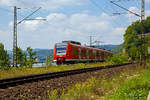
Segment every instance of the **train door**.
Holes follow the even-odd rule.
[[[86,55],[88,61],[89,59],[89,55],[88,50],[86,50]]]
[[[96,51],[94,49],[93,54],[94,52],[94,59],[96,59]]]
[[[79,60],[81,60],[81,48],[79,48]]]

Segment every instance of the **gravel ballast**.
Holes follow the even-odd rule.
[[[47,80],[34,82],[30,83],[26,83],[21,85],[16,86],[7,88],[8,89],[0,89],[0,100],[13,100],[20,99],[20,100],[24,99],[29,100],[45,98],[46,97],[47,99],[47,91],[50,91],[55,89],[59,90],[66,89],[74,84],[84,82],[89,78],[92,77],[103,78],[104,75],[107,78],[109,78],[113,76],[114,75],[119,74],[125,70],[128,69],[134,70],[136,68],[137,64],[129,64],[131,65],[127,65],[120,67],[112,68],[99,70],[97,71],[89,72],[73,75],[61,77]]]

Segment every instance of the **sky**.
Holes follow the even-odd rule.
[[[58,43],[65,40],[72,40],[81,42],[84,45],[89,45],[90,35],[93,41],[101,41],[100,45],[105,44],[119,44],[123,43],[123,36],[127,27],[135,21],[140,19],[140,18],[110,3],[111,0],[0,0],[0,42],[4,44],[6,50],[12,50],[13,44],[13,7],[17,5],[17,8],[22,8],[17,10],[17,18],[18,22],[27,16],[40,7],[41,9],[32,15],[29,19],[46,19],[46,21],[32,20],[28,20],[24,21],[20,24],[17,25],[18,42],[18,46],[25,50],[29,46],[32,48],[48,49],[52,49],[55,43]],[[141,0],[112,0],[116,3],[140,15],[141,5]],[[145,0],[145,17],[150,16],[150,0]],[[112,13],[122,13],[119,15],[115,15]]]

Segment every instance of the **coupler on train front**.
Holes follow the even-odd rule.
[[[58,65],[63,64],[65,64],[65,58],[61,57],[57,58],[56,64]]]

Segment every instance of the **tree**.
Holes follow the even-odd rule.
[[[4,46],[1,42],[0,45],[0,67],[1,67],[5,68],[10,66],[9,55],[8,56],[7,51],[4,50]]]
[[[15,67],[20,66],[22,66],[24,63],[24,54],[21,48],[19,47],[18,47],[14,49],[15,53],[17,48],[17,53],[16,52],[14,56],[16,56],[16,53],[17,55],[17,60],[15,57],[14,61],[17,62],[18,65]]]
[[[142,38],[141,37],[140,35],[144,32],[145,33],[149,33],[150,31],[150,17],[146,17],[148,18],[142,22],[144,26],[144,29],[142,29],[142,26],[141,21],[137,21],[131,24],[126,30],[124,36],[124,41],[123,48],[124,46],[126,53],[129,54],[127,55],[133,59],[131,60],[139,60],[140,58],[145,59],[147,58],[147,47],[150,46],[150,37],[146,36]]]
[[[25,53],[23,53],[23,62],[22,60],[23,64],[22,62],[21,66],[27,66],[27,54]]]
[[[53,55],[49,54],[46,59],[45,64],[46,62],[46,66],[50,66],[52,64],[53,58],[52,60],[52,56]]]
[[[36,54],[35,50],[34,52],[33,49],[31,47],[27,47],[27,56],[28,54],[27,60],[27,64],[29,67],[33,67],[32,66],[34,63],[37,57],[35,56]]]

